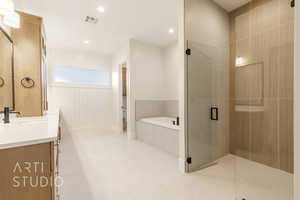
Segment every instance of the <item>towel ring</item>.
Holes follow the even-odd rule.
[[[5,84],[5,82],[3,78],[1,76],[0,79],[0,88],[4,86]]]
[[[21,85],[25,88],[33,88],[35,85],[35,81],[29,77],[26,77],[21,80]]]

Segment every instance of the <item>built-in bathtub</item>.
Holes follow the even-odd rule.
[[[152,117],[150,118],[143,118],[137,121],[136,126],[137,136],[138,140],[139,140],[145,143],[156,147],[173,155],[178,157],[179,151],[179,126],[175,125],[173,125],[173,121],[176,121],[176,118],[164,117]]]

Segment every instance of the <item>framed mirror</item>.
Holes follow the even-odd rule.
[[[14,87],[14,61],[13,56],[14,52],[13,42],[11,38],[7,33],[5,30],[0,27],[0,111],[3,111],[4,107],[8,107],[12,110],[16,109],[15,108]]]

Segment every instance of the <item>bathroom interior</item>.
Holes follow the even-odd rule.
[[[71,2],[67,0],[58,8],[59,1],[13,0],[18,18],[12,14],[3,15],[0,0],[0,109],[1,113],[0,120],[0,177],[4,180],[0,185],[0,199],[11,200],[21,197],[25,200],[34,199],[56,200],[99,199],[138,199],[147,200],[190,199],[259,200],[295,200],[294,121],[295,57],[295,0],[188,0],[141,2],[135,0],[119,1],[92,1],[81,8],[82,2],[76,0],[72,6],[73,14],[66,14],[66,8]],[[11,185],[15,177],[16,162],[37,161],[45,162],[48,170],[37,173],[29,172],[29,176],[38,177],[41,173],[53,181],[60,179],[60,185],[41,187],[24,186],[17,189]],[[97,14],[86,15],[90,5],[97,7]],[[122,6],[131,11],[122,19]],[[78,18],[85,22],[73,22]],[[96,27],[100,24],[106,29]],[[83,13],[77,16],[75,11]],[[139,20],[136,15],[143,15]]]

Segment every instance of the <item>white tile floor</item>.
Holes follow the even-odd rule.
[[[91,131],[74,132],[71,134],[64,131],[64,135],[61,147],[62,149],[60,167],[60,173],[64,180],[64,184],[61,189],[61,200],[178,200],[238,200],[245,198],[248,200],[291,200],[292,177],[289,174],[276,170],[242,159],[237,158],[233,156],[227,156],[220,160],[218,164],[198,172],[190,174],[182,174],[178,169],[178,162],[177,158],[138,141],[128,141],[126,137],[120,135],[110,134],[104,135]]]

